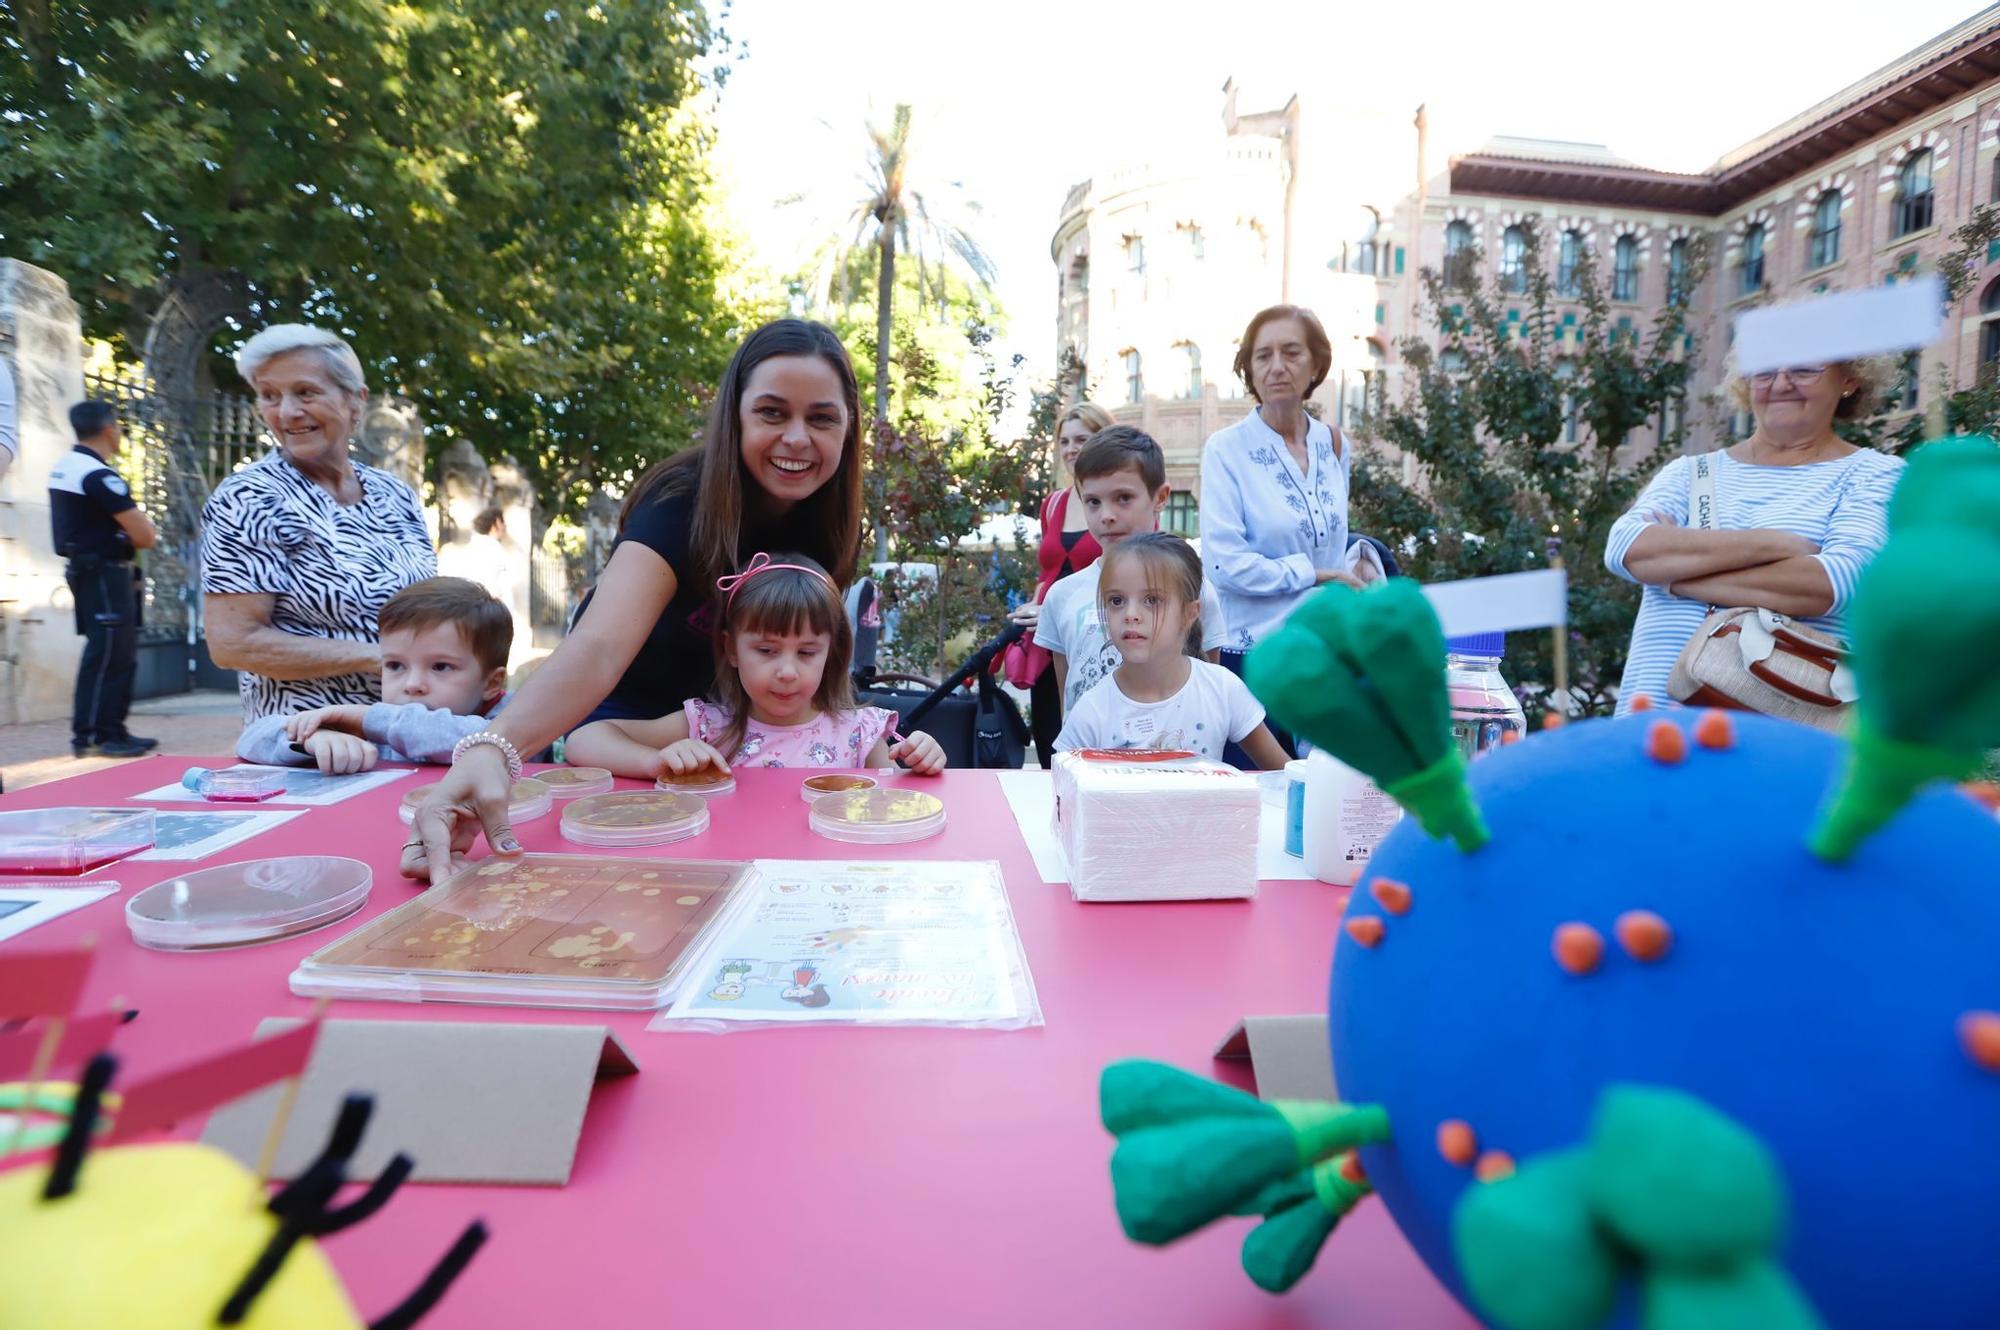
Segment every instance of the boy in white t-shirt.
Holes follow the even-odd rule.
[[[1237,743],[1262,770],[1282,769],[1288,757],[1264,722],[1264,710],[1238,676],[1223,667],[1186,655],[1199,628],[1202,582],[1200,561],[1186,541],[1176,536],[1148,532],[1110,547],[1099,561],[1099,613],[1122,660],[1108,678],[1084,693],[1069,713],[1054,746],[1060,751],[1078,748],[1181,748],[1221,762],[1227,743]]]
[[[1130,426],[1112,426],[1095,434],[1078,455],[1073,470],[1091,533],[1107,553],[1135,535],[1153,532],[1170,496],[1163,452],[1150,436]],[[1098,601],[1103,558],[1097,562],[1056,582],[1045,596],[1036,630],[1036,642],[1050,652],[1065,714],[1074,709],[1081,697],[1120,666],[1120,656],[1100,620]],[[1199,652],[1212,663],[1229,637],[1220,601],[1211,587],[1200,587]]]

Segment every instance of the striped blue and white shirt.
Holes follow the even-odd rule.
[[[1796,466],[1764,466],[1735,461],[1725,451],[1717,452],[1715,530],[1781,529],[1817,543],[1834,599],[1829,614],[1797,621],[1836,634],[1859,575],[1886,540],[1886,507],[1904,465],[1900,458],[1865,449],[1842,458]],[[1671,594],[1665,587],[1645,585],[1616,709],[1623,716],[1642,692],[1658,704],[1669,704],[1665,686],[1679,655],[1711,611],[1707,604]],[[1604,558],[1611,572],[1637,582],[1625,565],[1626,555],[1657,509],[1682,526],[1689,525],[1691,460],[1683,455],[1666,465],[1641,492],[1631,509],[1611,527]]]

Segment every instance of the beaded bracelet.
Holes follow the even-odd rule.
[[[514,745],[504,736],[492,731],[482,731],[460,739],[453,748],[451,757],[454,765],[470,747],[486,745],[500,748],[505,758],[510,784],[522,779],[523,761]]]

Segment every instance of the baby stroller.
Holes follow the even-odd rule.
[[[920,728],[941,744],[951,768],[1020,769],[1025,759],[1030,734],[1016,703],[993,679],[992,664],[1007,647],[1021,638],[1026,630],[1014,623],[976,651],[948,677],[940,682],[912,674],[878,673],[875,664],[880,622],[873,579],[861,578],[851,587],[846,604],[855,630],[854,685],[859,702],[895,711],[899,715],[898,730],[906,735]]]

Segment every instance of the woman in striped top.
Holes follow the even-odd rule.
[[[1666,684],[1676,660],[1714,607],[1761,607],[1836,633],[1860,572],[1886,540],[1886,505],[1904,464],[1899,459],[1849,444],[1834,433],[1834,421],[1867,416],[1891,374],[1875,361],[1801,366],[1734,379],[1729,391],[1752,412],[1757,426],[1748,439],[1717,454],[1713,529],[1690,529],[1691,458],[1683,456],[1665,466],[1611,530],[1604,558],[1610,571],[1645,586],[1616,709],[1625,715],[1639,694],[1666,703]]]

